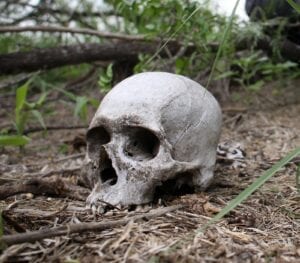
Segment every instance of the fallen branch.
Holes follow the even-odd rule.
[[[68,197],[76,200],[85,201],[88,194],[89,194],[89,190],[85,188],[75,185],[69,182],[65,181],[58,177],[53,180],[40,178],[29,179],[25,181],[19,182],[8,183],[0,186],[0,200],[4,199],[11,196],[22,193],[31,193],[37,195],[43,195],[41,194],[63,197]]]
[[[142,219],[150,219],[156,217],[161,216],[165,214],[179,209],[183,207],[183,205],[176,205],[174,206],[159,208],[151,211],[147,213],[123,219],[112,221],[95,222],[85,223],[71,224],[64,226],[56,227],[49,229],[41,229],[41,230],[24,233],[9,235],[5,235],[0,238],[0,244],[8,246],[21,243],[30,242],[30,243],[44,239],[58,236],[69,235],[74,233],[78,233],[78,234],[90,231],[100,231],[128,224],[131,221],[136,221]]]
[[[92,35],[109,39],[127,40],[132,41],[145,41],[145,37],[142,35],[128,35],[119,33],[103,32],[86,28],[72,28],[60,26],[4,26],[0,27],[0,33],[4,33],[25,32],[54,32],[52,33],[58,32],[62,33],[81,34],[85,34]]]
[[[74,65],[84,63],[89,63],[97,61],[137,61],[138,54],[154,54],[158,48],[159,44],[155,42],[136,42],[132,41],[123,41],[112,43],[99,44],[93,43],[87,43],[78,45],[60,46],[52,48],[48,48],[34,49],[28,52],[17,52],[6,54],[0,54],[0,74],[12,74],[20,72],[27,72],[58,67],[68,65]],[[176,54],[180,47],[176,42],[172,42],[167,45],[167,48],[171,54]],[[195,50],[195,47],[188,47],[185,55]],[[168,56],[164,49],[159,55],[163,57]]]
[[[0,55],[0,74],[14,74],[20,72],[26,72],[47,69],[69,65],[74,65],[84,63],[89,63],[97,61],[125,61],[129,62],[136,61],[139,54],[155,54],[161,44],[156,41],[140,41],[124,40],[116,42],[100,44],[92,43],[88,43],[77,45],[61,46],[50,48],[34,49],[28,52],[17,52]],[[300,46],[286,39],[279,46],[279,50],[285,58],[296,62],[300,62]],[[268,36],[263,39],[258,40],[255,47],[253,47],[253,42],[244,40],[236,43],[236,50],[245,50],[250,48],[254,48],[258,50],[263,50],[269,53],[273,51],[272,42]],[[182,47],[182,44],[171,40],[158,55],[163,58],[178,54]],[[183,56],[187,56],[196,51],[196,46],[191,44],[186,47]],[[218,49],[218,44],[212,43],[208,45],[214,51]]]

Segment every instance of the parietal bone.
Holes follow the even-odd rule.
[[[213,178],[213,172],[216,159],[216,151],[220,133],[222,120],[221,111],[218,103],[211,93],[194,81],[184,76],[162,72],[146,72],[131,76],[118,84],[105,96],[90,124],[87,134],[87,152],[83,169],[84,179],[93,190],[87,199],[87,205],[93,208],[102,207],[104,203],[114,205],[120,205],[143,204],[152,201],[156,188],[169,180],[174,180],[174,187],[180,187],[183,183],[193,187],[198,191],[206,190]]]

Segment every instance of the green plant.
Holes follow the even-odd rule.
[[[286,0],[299,14],[300,12],[300,5],[292,0]]]
[[[21,135],[0,135],[0,146],[23,146],[30,142],[30,140],[27,136]]]
[[[223,34],[227,19],[223,16],[214,13],[209,9],[208,0],[201,4],[196,1],[186,0],[168,0],[164,1],[152,0],[147,0],[147,4],[143,1],[127,1],[116,0],[112,1],[106,1],[118,15],[123,18],[124,25],[115,29],[119,32],[124,31],[129,34],[141,34],[148,39],[158,39],[163,38],[153,55],[143,54],[139,54],[139,63],[134,67],[134,72],[153,71],[171,71],[195,77],[202,71],[206,71],[211,62],[215,57],[215,52],[213,42],[220,40]],[[167,58],[161,58],[159,54],[164,50],[168,50],[168,45],[173,43],[177,41],[182,45],[182,49],[173,57]],[[183,51],[188,48],[192,42],[196,50],[186,56]]]
[[[101,92],[107,92],[112,88],[113,72],[113,68],[112,70],[113,64],[111,64],[113,63],[109,64],[107,68],[100,74],[98,82],[99,87]]]
[[[74,116],[78,117],[85,122],[87,122],[87,113],[88,105],[91,105],[96,108],[99,104],[98,100],[84,96],[80,96],[76,95],[71,92],[65,90],[61,88],[54,88],[64,94],[67,97],[72,101],[75,103],[74,114]]]
[[[260,53],[262,52],[254,52],[254,53],[247,56],[247,55],[233,61],[233,67],[237,67],[238,68],[237,72],[234,72],[232,78],[236,81],[243,87],[253,91],[257,91],[263,86],[264,82],[262,79],[259,80],[252,83],[254,78],[257,76],[263,64],[267,62],[268,58],[265,56]]]
[[[63,143],[64,144],[60,144],[59,147],[58,152],[62,154],[67,154],[68,153],[69,147],[67,144]]]
[[[226,71],[216,77],[216,79],[226,78],[230,77],[231,79],[235,81],[247,90],[256,92],[260,90],[266,82],[278,79],[282,79],[286,78],[291,79],[296,77],[299,75],[298,70],[298,64],[290,61],[273,63],[271,59],[259,51],[251,51],[251,53],[242,55],[241,57],[232,60],[231,70]]]
[[[23,146],[27,144],[30,140],[28,137],[23,135],[25,127],[32,118],[37,120],[40,125],[45,129],[46,128],[41,112],[40,114],[40,109],[44,103],[48,93],[44,92],[35,102],[30,102],[27,100],[29,87],[31,82],[32,82],[32,78],[25,83],[16,90],[15,105],[15,111],[14,124],[16,129],[17,135],[12,135],[4,133],[0,134],[0,146]]]
[[[45,101],[47,94],[46,92],[42,93],[42,94],[37,101],[33,102],[31,102],[27,101],[27,98],[29,86],[32,80],[33,79],[31,79],[17,89],[16,93],[15,120],[15,124],[18,135],[22,135],[24,131],[24,129],[30,117],[34,117],[40,124],[45,130],[47,128],[46,127],[42,116],[39,110]]]
[[[216,56],[214,60],[207,83],[207,89],[209,86],[211,81],[214,74],[215,74],[215,70],[220,59],[222,53],[224,49],[227,38],[228,39],[230,32],[231,29],[233,25],[234,19],[235,14],[240,0],[237,0],[230,16],[229,21],[226,25],[224,32],[224,33],[222,36],[219,48],[218,48]]]

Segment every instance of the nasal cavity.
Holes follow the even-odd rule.
[[[114,185],[116,184],[118,179],[117,174],[115,170],[112,165],[112,162],[105,150],[102,150],[100,156],[100,168],[101,166],[100,173],[100,178],[102,183],[107,183],[110,185]]]

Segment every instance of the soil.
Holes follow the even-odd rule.
[[[108,226],[104,229],[49,237],[42,240],[6,246],[2,246],[1,262],[300,262],[300,195],[296,185],[296,171],[300,161],[296,158],[290,162],[240,205],[217,223],[209,227],[204,233],[199,231],[203,225],[231,200],[264,172],[293,149],[300,146],[300,103],[273,103],[268,99],[269,106],[257,107],[230,102],[223,105],[224,121],[221,142],[238,143],[243,146],[246,157],[238,167],[219,159],[216,169],[214,184],[205,192],[168,196],[162,195],[156,202],[143,206],[124,208],[115,207],[102,214],[93,214],[85,208],[85,199],[75,193],[77,188],[66,195],[59,190],[50,194],[48,190],[31,193],[20,193],[4,198],[1,202],[4,234],[8,235],[63,226],[85,222],[109,222],[145,214],[150,211],[179,204],[183,207],[167,213],[149,218],[140,218],[136,220],[127,220],[126,225]],[[73,117],[74,106],[65,102],[54,102],[55,114],[46,117],[47,124],[59,126],[73,125],[73,129],[64,129],[30,133],[31,142],[23,149],[5,147],[0,150],[1,191],[11,189],[17,185],[22,188],[29,178],[49,180],[55,183],[60,179],[70,185],[81,185],[80,170],[85,151],[84,129],[75,129],[78,124],[82,125],[79,120]],[[9,118],[4,109],[0,113],[1,125],[9,125]],[[265,100],[261,97],[257,96],[259,103]],[[87,195],[83,190],[82,195]]]

